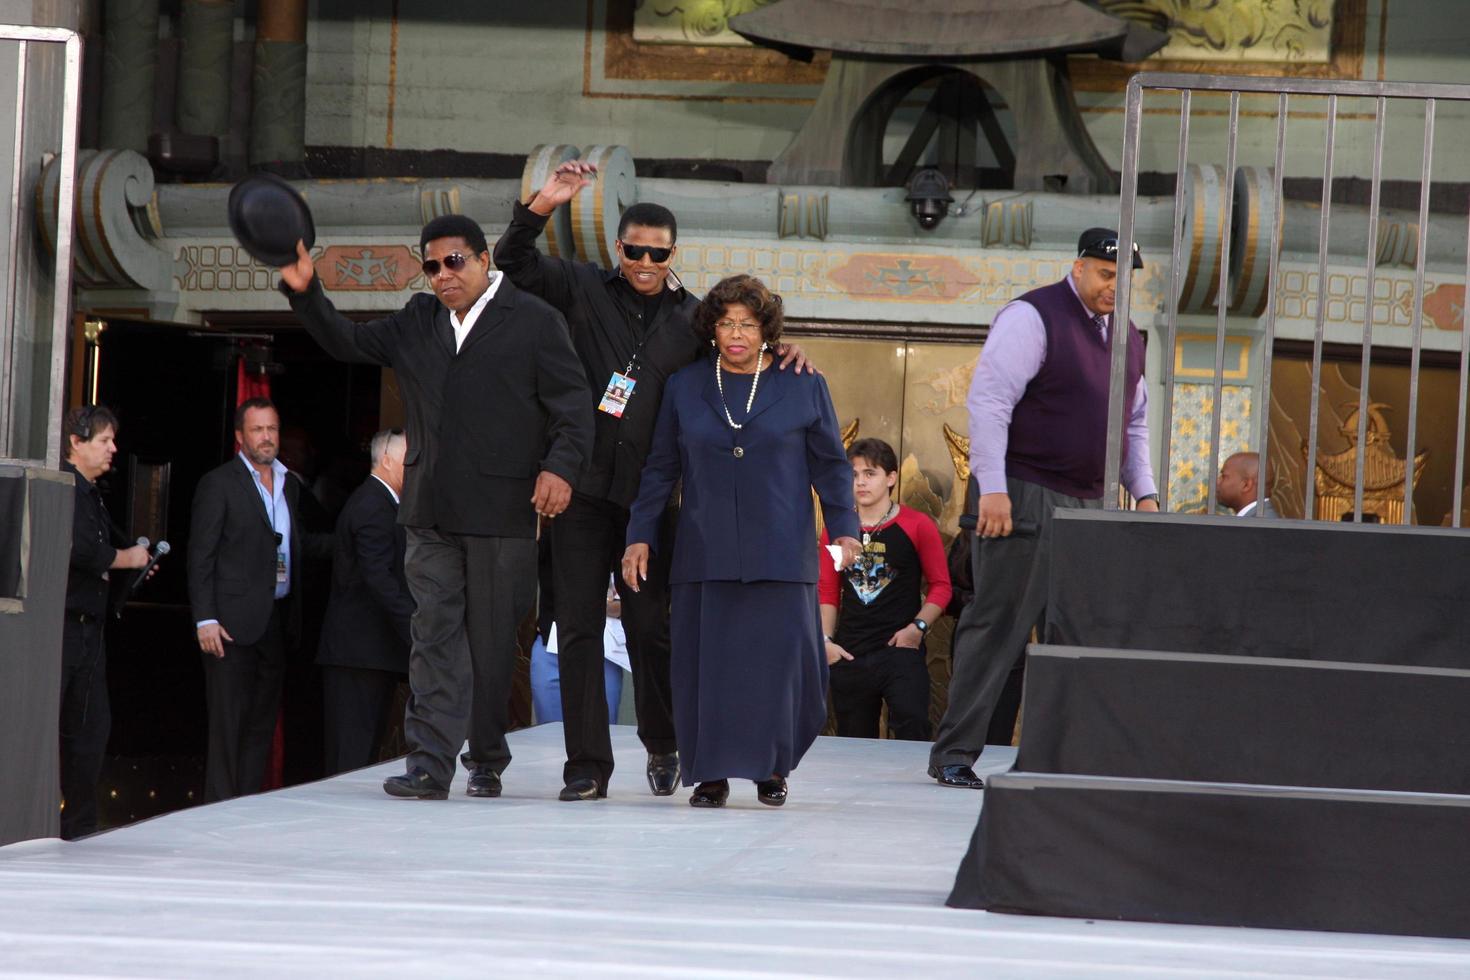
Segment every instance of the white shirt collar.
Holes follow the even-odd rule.
[[[380,477],[373,473],[368,474],[376,480],[388,491],[397,506],[400,502],[399,494]]]
[[[451,310],[449,315],[456,342],[456,353],[461,349],[470,331],[483,311],[495,294],[502,279],[502,272],[492,271],[489,278],[489,284],[486,290],[467,312],[462,322],[456,312]]]
[[[1253,500],[1236,512],[1236,517],[1244,517],[1249,515],[1257,506],[1257,501]]]

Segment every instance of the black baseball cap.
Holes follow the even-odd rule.
[[[1087,256],[1117,262],[1119,246],[1118,235],[1115,230],[1101,227],[1088,228],[1081,234],[1078,241],[1078,258]],[[1144,267],[1136,242],[1132,248],[1132,269],[1140,269]]]

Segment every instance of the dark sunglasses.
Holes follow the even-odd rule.
[[[442,260],[442,266],[452,272],[457,272],[463,269],[468,260],[467,256],[457,252],[453,252]],[[425,275],[432,278],[440,272],[441,261],[433,259],[427,259],[422,264],[422,269]]]
[[[626,243],[619,240],[624,255],[631,261],[636,262],[641,260],[646,254],[656,265],[668,261],[673,252],[672,248],[644,246]]]

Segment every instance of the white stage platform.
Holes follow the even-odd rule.
[[[515,762],[505,775],[506,795],[494,801],[465,798],[462,772],[449,802],[400,801],[385,797],[378,785],[397,763],[275,793],[185,811],[74,843],[32,841],[0,849],[0,974],[164,977],[309,976],[537,977],[578,975],[652,977],[1104,977],[1175,976],[1470,977],[1470,942],[1019,917],[947,909],[942,905],[975,822],[982,794],[939,787],[923,776],[926,745],[821,738],[791,781],[791,800],[782,810],[759,806],[749,783],[735,783],[725,810],[692,810],[682,789],[674,798],[651,798],[643,779],[643,755],[631,728],[614,730],[620,768],[605,802],[558,803],[562,754],[561,726],[544,726],[512,735]],[[1012,753],[986,754],[986,773],[1008,767]]]

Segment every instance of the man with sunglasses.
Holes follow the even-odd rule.
[[[603,637],[607,575],[621,564],[630,507],[637,494],[666,379],[709,351],[692,328],[692,314],[698,303],[669,268],[677,251],[677,219],[667,208],[646,201],[632,205],[620,215],[615,269],[541,255],[535,244],[554,209],[570,201],[597,176],[593,165],[573,160],[559,166],[535,196],[514,206],[511,221],[494,249],[495,264],[514,283],[546,300],[564,314],[598,407],[592,458],[551,534],[567,759],[563,800],[593,799],[605,794],[614,767],[603,684]],[[633,677],[639,737],[648,753],[646,775],[654,796],[672,795],[679,779],[670,686],[668,559],[673,549],[665,546],[651,561],[648,580],[637,593],[618,583]],[[806,365],[801,351],[792,344],[783,350],[781,367]],[[665,513],[661,540],[672,540],[674,520]]]
[[[394,368],[405,408],[407,445],[398,522],[406,526],[405,577],[415,603],[408,674],[412,694],[406,710],[407,774],[386,779],[384,791],[398,797],[445,799],[455,771],[455,756],[468,734],[468,796],[500,796],[502,772],[511,759],[505,736],[519,625],[531,608],[535,597],[538,517],[561,514],[592,447],[592,407],[584,376],[560,313],[492,271],[484,231],[464,215],[444,215],[428,223],[420,234],[424,273],[435,295],[417,294],[396,314],[357,324],[340,315],[326,297],[308,251],[298,243],[298,261],[281,270],[283,292],[316,341],[337,359]]]
[[[944,786],[981,789],[984,783],[972,768],[984,746],[991,717],[1013,667],[1023,658],[1031,632],[1045,613],[1052,517],[1056,508],[1101,508],[1103,498],[1114,309],[1119,245],[1116,231],[1093,227],[1080,235],[1076,259],[1064,280],[1029,292],[1002,308],[993,321],[968,396],[971,471],[980,491],[971,559],[974,595],[957,622],[948,705],[931,750],[928,774]],[[1130,322],[1125,397],[1129,407],[1123,450],[1121,481],[1143,511],[1158,511],[1158,499],[1150,460],[1143,342]],[[1136,246],[1130,250],[1132,268],[1143,268]]]

